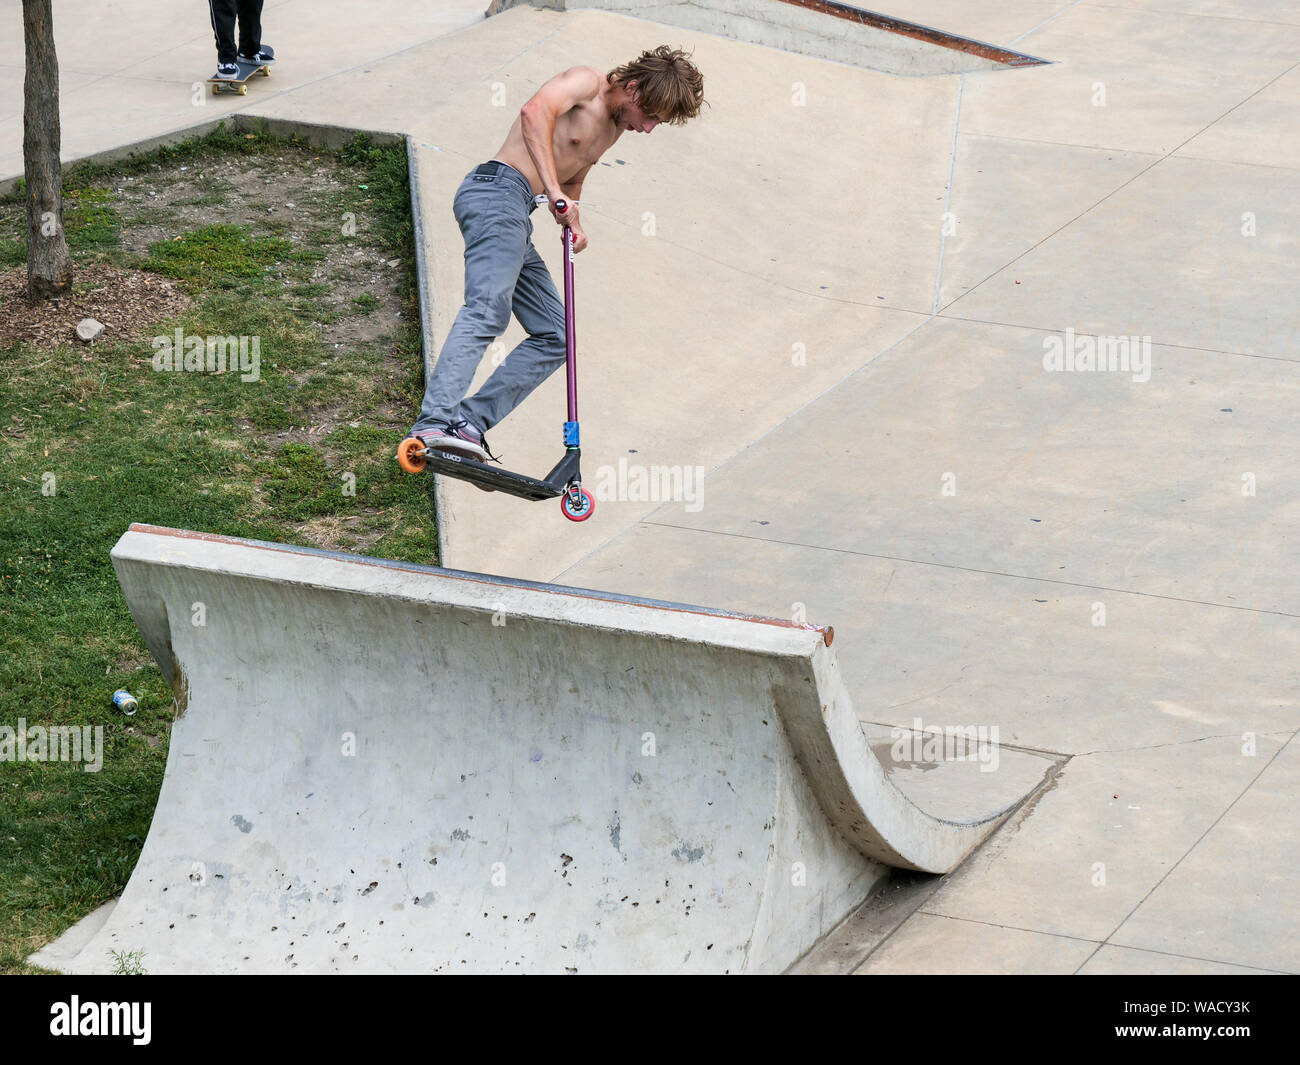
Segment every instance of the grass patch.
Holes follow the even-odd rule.
[[[277,238],[262,238],[251,236],[244,227],[225,224],[213,224],[191,231],[167,241],[156,242],[150,247],[151,256],[140,265],[145,269],[178,279],[198,282],[194,289],[227,284],[230,278],[247,278],[260,277],[278,261],[289,253],[291,246],[289,241]]]
[[[75,255],[82,253],[84,259],[115,247],[119,241],[120,220],[107,188],[92,187],[83,189],[65,188],[63,195],[64,232],[70,251]],[[0,232],[0,269],[26,264],[26,223],[25,212],[20,212],[15,224],[10,225]]]
[[[367,315],[372,314],[380,305],[380,301],[371,293],[363,293],[351,299],[352,307],[355,313]]]
[[[75,264],[102,259],[179,278],[197,300],[186,315],[150,325],[158,337],[235,338],[257,353],[257,367],[228,366],[224,372],[157,372],[154,345],[109,340],[86,348],[0,347],[0,624],[0,723],[103,727],[103,766],[96,774],[70,763],[4,763],[0,775],[0,972],[28,972],[24,957],[123,889],[143,845],[162,778],[172,717],[172,692],[141,641],[112,569],[108,551],[132,521],[374,554],[414,562],[437,561],[430,479],[401,475],[391,455],[420,400],[422,373],[404,146],[377,146],[362,137],[340,153],[225,129],[111,168],[82,164],[65,169],[65,219]],[[23,262],[24,206],[20,193],[0,201],[0,259]],[[111,692],[125,686],[141,703],[136,716],[124,718],[110,705]],[[135,240],[139,227],[164,223],[178,227],[164,239]],[[118,967],[127,972],[150,967],[126,946]],[[373,264],[395,258],[404,264],[376,281]],[[346,342],[328,334],[350,312]],[[358,220],[354,236],[339,232],[345,212]],[[223,193],[232,174],[245,179],[240,192]],[[257,223],[274,214],[276,231]]]
[[[120,218],[112,202],[109,189],[100,187],[65,190],[63,204],[65,235],[71,252],[92,252],[115,248],[119,241]]]

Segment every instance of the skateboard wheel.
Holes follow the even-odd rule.
[[[241,84],[238,91],[240,95],[247,95],[247,86]]]
[[[573,510],[570,494],[566,491],[561,497],[561,508],[564,515],[570,521],[579,522],[587,520],[594,511],[594,499],[586,489],[579,489],[583,502],[582,510]]]
[[[418,438],[408,437],[400,443],[396,456],[397,460],[402,469],[409,473],[419,473],[425,468],[427,462],[426,458],[422,453],[425,448],[424,442]]]

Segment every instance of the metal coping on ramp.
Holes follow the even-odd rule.
[[[780,4],[817,15],[821,15],[974,56],[1008,67],[1048,65],[1053,61],[976,40],[897,17],[868,10],[834,0],[766,0],[771,4]],[[568,10],[566,0],[491,0],[484,14],[489,18],[521,5]],[[642,11],[611,5],[607,10],[634,17],[656,19]],[[729,12],[724,8],[699,5],[699,11],[724,16]],[[748,5],[741,3],[741,7],[762,8],[750,0]],[[732,36],[719,25],[714,28],[725,36]],[[679,0],[684,4],[696,7],[691,0]],[[596,9],[606,9],[598,3],[590,3]],[[750,14],[759,18],[759,10],[750,10]]]
[[[142,637],[179,696],[164,778],[147,839],[127,887],[112,911],[34,957],[33,962],[80,974],[111,971],[113,950],[143,951],[148,972],[777,972],[790,967],[883,883],[891,865],[940,874],[951,869],[1003,820],[1011,806],[976,822],[945,821],[922,812],[893,787],[869,745],[844,687],[826,628],[297,547],[135,524],[111,551],[115,570]]]
[[[781,3],[874,28],[973,55],[1012,67],[1043,65],[1050,61],[901,19],[830,0],[775,0]]]
[[[506,577],[339,552],[136,523],[132,523],[128,531],[219,543],[234,544],[277,552],[332,559],[355,565],[373,566],[396,571],[417,573],[497,587],[526,589],[585,600],[653,608],[659,610],[735,620],[818,633],[827,647],[834,639],[834,626],[824,626],[713,608]]]

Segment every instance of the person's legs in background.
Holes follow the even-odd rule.
[[[237,0],[209,0],[210,14],[216,42],[219,68],[223,66],[233,66],[237,53],[235,34],[237,11]]]

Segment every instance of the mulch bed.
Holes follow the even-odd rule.
[[[193,302],[171,280],[151,273],[125,270],[105,264],[74,266],[74,290],[58,298],[31,303],[26,296],[27,285],[26,266],[0,272],[0,347],[23,341],[45,351],[61,344],[81,344],[76,335],[76,325],[84,318],[95,318],[107,327],[99,340],[143,340],[156,322],[187,308]]]

